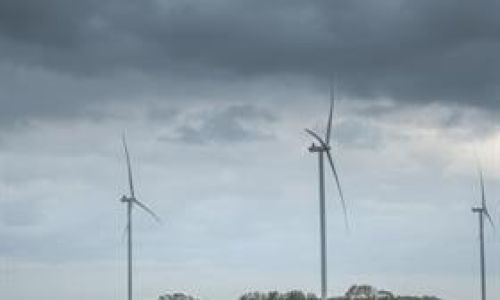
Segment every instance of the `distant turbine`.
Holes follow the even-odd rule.
[[[484,184],[483,173],[481,168],[479,168],[479,174],[481,193],[481,207],[473,207],[472,210],[473,212],[478,214],[479,218],[479,225],[480,247],[480,260],[481,282],[481,299],[486,300],[486,280],[485,267],[486,269],[485,260],[484,235],[484,216],[486,216],[490,224],[494,229],[494,224],[490,215],[487,208],[486,204]]]
[[[128,240],[128,268],[127,272],[128,276],[128,300],[132,300],[132,209],[134,204],[137,205],[151,215],[156,221],[160,222],[160,218],[149,208],[144,204],[135,198],[133,180],[130,159],[127,145],[124,134],[122,139],[126,160],[128,174],[129,192],[130,192],[129,196],[123,195],[121,198],[121,202],[127,203],[127,223],[126,227]]]
[[[318,153],[319,163],[319,189],[320,211],[320,227],[321,249],[321,300],[327,300],[327,275],[326,240],[326,227],[325,204],[324,172],[324,154],[326,153],[329,163],[331,167],[342,205],[346,229],[348,227],[346,207],[339,179],[335,167],[331,153],[330,141],[334,102],[334,94],[333,87],[331,87],[330,94],[330,107],[326,135],[324,140],[316,133],[308,128],[304,130],[319,142],[319,146],[314,143],[309,148],[310,153]]]

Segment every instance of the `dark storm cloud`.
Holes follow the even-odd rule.
[[[252,141],[270,138],[271,134],[259,129],[256,125],[262,123],[267,125],[276,119],[274,115],[267,111],[250,105],[235,105],[226,108],[201,114],[198,119],[191,122],[196,124],[185,124],[178,127],[173,137],[167,136],[160,139],[167,141],[180,141],[189,144],[194,144],[201,145],[209,143],[226,143]]]
[[[96,9],[95,5],[97,1],[51,0],[46,1],[26,0],[21,1],[11,0],[5,0],[0,3],[0,31],[5,38],[24,43],[33,45],[37,44],[49,46],[56,48],[68,48],[77,44],[81,37],[81,31],[85,26],[84,21],[90,17],[90,13]]]
[[[31,0],[7,0],[0,2],[0,63],[31,68],[37,67],[56,73],[72,75],[74,80],[91,77],[104,80],[129,72],[136,72],[155,78],[170,74],[190,74],[184,80],[190,76],[229,75],[239,79],[265,75],[290,75],[309,76],[319,80],[327,79],[334,71],[342,91],[351,96],[366,98],[386,97],[401,101],[447,101],[494,108],[498,107],[500,68],[500,20],[497,16],[500,4],[494,1],[469,2],[464,0],[348,1],[258,1],[134,1],[130,0],[78,1],[51,0],[42,2]],[[52,100],[57,94],[57,83],[42,100],[24,100],[25,105],[12,105],[20,114],[27,105],[37,107],[42,111],[47,107],[65,112],[81,107],[83,102],[100,101],[105,97],[83,97],[75,95],[76,100]],[[9,95],[4,93],[1,101],[6,102]],[[87,85],[85,89],[92,91],[93,85]]]

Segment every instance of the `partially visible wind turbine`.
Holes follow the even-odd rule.
[[[129,153],[125,137],[125,135],[122,136],[122,141],[125,154],[128,174],[129,192],[129,196],[123,195],[121,198],[121,202],[127,203],[127,223],[126,227],[127,235],[128,239],[127,240],[128,257],[127,262],[128,262],[127,269],[127,281],[128,287],[127,292],[128,296],[128,300],[132,300],[132,210],[134,205],[138,206],[144,210],[153,217],[156,221],[161,222],[159,217],[148,207],[144,204],[135,198],[132,172]]]
[[[346,229],[348,225],[346,207],[339,179],[332,156],[330,152],[331,148],[330,143],[332,121],[334,106],[334,93],[333,86],[331,86],[330,93],[330,106],[327,126],[326,135],[324,140],[315,132],[309,129],[304,130],[315,139],[320,145],[316,145],[314,142],[309,148],[310,153],[318,153],[319,163],[319,189],[320,211],[320,228],[321,250],[321,300],[327,300],[327,275],[326,240],[326,227],[325,204],[324,170],[324,154],[326,154],[328,161],[330,165],[339,195],[343,210]]]
[[[485,267],[486,269],[485,260],[484,233],[484,217],[486,216],[490,224],[494,230],[495,227],[486,205],[486,201],[484,183],[482,168],[478,167],[480,183],[481,195],[481,206],[472,208],[473,213],[477,213],[479,217],[479,226],[480,248],[480,260],[481,282],[481,299],[486,300],[486,280]]]

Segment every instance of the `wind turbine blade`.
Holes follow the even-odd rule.
[[[332,121],[334,105],[334,91],[333,82],[330,87],[330,104],[329,115],[328,119],[326,137],[325,135],[326,144],[329,145],[330,143],[331,129],[332,125]]]
[[[134,198],[133,202],[139,206],[152,216],[158,223],[162,223],[161,220],[158,215],[155,214],[151,209],[141,202]]]
[[[486,207],[485,193],[484,182],[483,173],[481,167],[478,166],[478,170],[480,179],[481,199],[481,204],[483,209],[487,208]]]
[[[130,193],[131,198],[135,198],[134,188],[133,183],[132,172],[130,158],[128,149],[124,133],[122,136],[122,141],[126,158],[129,185]]]
[[[488,220],[494,231],[496,231],[496,227],[488,210],[486,209],[483,210],[483,211]]]
[[[323,140],[322,140],[320,136],[311,130],[306,128],[305,131],[317,140],[323,147],[327,148],[327,146]]]
[[[327,150],[326,152],[334,177],[339,195],[341,201],[344,217],[345,225],[347,230],[349,230],[349,225],[348,221],[346,204],[344,198],[339,178],[334,164],[333,159],[330,153],[331,152]]]
[[[482,210],[484,214],[488,220],[493,229],[496,231],[496,229],[493,221],[491,215],[490,215],[486,205],[485,189],[484,184],[484,178],[482,169],[480,165],[478,165],[478,170],[480,179],[481,199]]]

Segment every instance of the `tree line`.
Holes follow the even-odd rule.
[[[261,292],[257,291],[245,293],[239,297],[239,300],[320,300],[314,293],[306,293],[302,291],[298,290],[292,290],[284,293],[281,293],[277,291]],[[442,299],[432,296],[396,296],[391,300],[440,300]],[[330,298],[327,300],[349,300],[347,297],[344,296],[340,297],[336,297]]]

